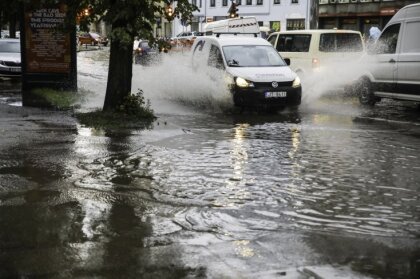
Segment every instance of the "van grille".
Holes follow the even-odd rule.
[[[272,88],[272,82],[254,82],[254,86],[257,88],[268,88],[266,87]],[[289,81],[287,82],[278,82],[278,87],[288,87],[292,86],[293,82],[294,81]]]

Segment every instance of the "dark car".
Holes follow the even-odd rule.
[[[99,45],[107,46],[108,42],[108,39],[105,37],[103,37],[97,33],[93,32],[89,32],[87,33],[83,33],[78,36],[78,44],[81,45],[90,45],[94,46]]]
[[[0,39],[0,77],[21,77],[21,58],[20,39]]]
[[[147,65],[151,63],[157,56],[158,54],[158,50],[157,52],[156,48],[152,47],[149,45],[149,41],[145,40],[140,40],[137,46],[138,47],[134,46],[133,51],[134,59],[134,63],[137,64]]]

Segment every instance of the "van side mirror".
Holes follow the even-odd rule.
[[[284,58],[285,63],[289,66],[290,66],[290,62],[291,64],[290,58]]]

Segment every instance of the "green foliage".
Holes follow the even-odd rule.
[[[67,109],[72,108],[83,102],[84,98],[86,92],[79,93],[68,91],[60,91],[48,88],[38,88],[33,90],[30,92],[48,106],[54,107],[58,109]]]
[[[154,118],[154,113],[150,106],[150,100],[146,101],[143,95],[143,91],[139,89],[137,93],[133,94],[129,94],[129,95],[124,97],[122,102],[116,107],[115,112],[128,115],[147,118]]]
[[[80,28],[87,31],[89,23],[102,20],[114,27],[109,37],[112,41],[119,41],[122,46],[127,46],[132,47],[133,38],[136,36],[147,39],[153,40],[153,27],[159,17],[167,17],[167,7],[175,3],[170,0],[127,0],[123,1],[107,0],[67,0],[69,7],[69,11],[78,14],[85,9],[89,9],[89,15],[80,17]],[[171,19],[176,17],[186,22],[191,22],[193,12],[199,9],[194,5],[190,4],[188,0],[178,0]]]
[[[152,123],[156,118],[152,109],[151,109],[149,100],[146,101],[143,95],[143,91],[139,90],[137,93],[126,96],[121,104],[118,105],[114,111],[104,111],[100,110],[84,113],[77,113],[76,115],[82,125],[95,128],[115,129],[128,128],[151,128]]]

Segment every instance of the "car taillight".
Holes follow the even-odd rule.
[[[312,68],[316,68],[320,67],[320,62],[318,58],[313,58],[312,61]]]

